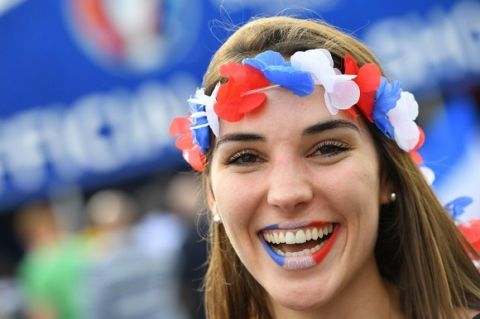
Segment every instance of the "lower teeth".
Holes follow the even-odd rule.
[[[310,249],[305,249],[301,251],[295,252],[284,252],[281,250],[275,247],[272,247],[275,253],[281,256],[292,257],[298,257],[303,256],[310,255],[314,253],[320,249],[324,244],[324,242],[322,242]]]

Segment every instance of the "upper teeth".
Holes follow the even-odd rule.
[[[333,224],[328,224],[318,227],[310,227],[302,229],[296,230],[282,230],[278,229],[265,231],[263,232],[263,236],[266,242],[276,244],[284,243],[285,244],[301,244],[307,241],[320,239],[329,234],[333,232]]]

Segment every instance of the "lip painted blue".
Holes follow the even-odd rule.
[[[274,261],[276,263],[280,266],[283,266],[285,262],[285,257],[283,256],[281,256],[275,253],[272,249],[266,242],[262,241],[262,245],[269,255]]]
[[[278,224],[273,224],[271,225],[270,225],[262,229],[262,231],[269,230],[278,229]]]

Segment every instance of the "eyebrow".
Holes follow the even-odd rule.
[[[223,144],[227,142],[234,142],[259,141],[263,141],[266,139],[262,136],[257,134],[249,133],[236,133],[234,134],[228,134],[218,139],[216,145],[217,149],[221,144]]]
[[[354,124],[348,121],[342,120],[330,120],[332,121],[321,122],[308,127],[303,130],[303,135],[312,135],[321,133],[325,131],[340,128],[347,128],[352,129],[359,132],[359,128]],[[237,142],[260,141],[265,141],[265,137],[261,135],[256,134],[252,133],[234,133],[225,135],[217,140],[216,146],[217,148],[222,144],[229,142]]]
[[[351,122],[344,120],[330,120],[332,121],[321,122],[313,125],[304,129],[303,131],[303,135],[311,135],[321,133],[325,131],[334,129],[339,128],[347,128],[352,129],[358,132],[359,132],[359,128],[354,124]]]

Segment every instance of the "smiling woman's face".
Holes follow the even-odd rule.
[[[361,121],[341,112],[335,116],[331,116],[324,105],[322,88],[318,87],[312,96],[299,97],[284,89],[272,89],[267,92],[267,103],[260,111],[247,115],[240,121],[232,123],[222,122],[212,159],[209,179],[211,188],[209,203],[212,211],[219,213],[230,242],[244,265],[268,294],[274,308],[283,307],[300,310],[321,308],[357,290],[365,289],[365,285],[379,278],[374,256],[380,204],[388,202],[388,191],[381,184],[379,177],[379,164],[372,138]]]

